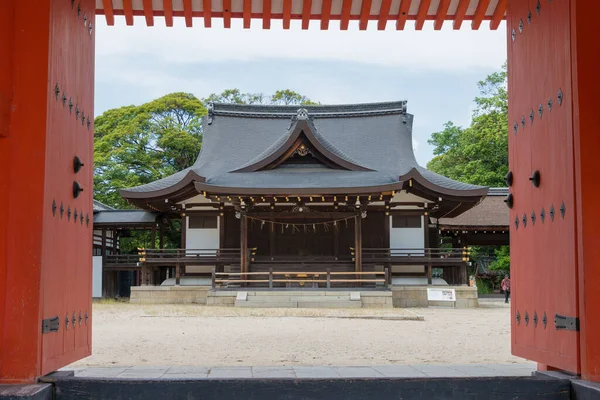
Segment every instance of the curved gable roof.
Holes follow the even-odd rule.
[[[308,117],[307,109],[301,108],[292,120],[292,124],[288,130],[288,134],[283,136],[271,146],[244,166],[232,172],[254,172],[276,166],[287,158],[289,158],[299,144],[307,141],[306,145],[311,146],[319,157],[323,157],[330,163],[341,169],[353,171],[368,171],[370,169],[363,166],[336,148],[324,137],[320,134],[315,126]]]

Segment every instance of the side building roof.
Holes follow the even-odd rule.
[[[453,218],[441,218],[437,221],[441,229],[454,230],[459,229],[464,230],[489,228],[507,230],[509,229],[509,211],[504,202],[505,198],[508,194],[508,188],[490,188],[487,196],[478,204],[469,210],[460,215]]]

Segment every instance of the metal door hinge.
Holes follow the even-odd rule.
[[[556,330],[561,330],[580,331],[580,325],[579,318],[573,317],[569,317],[557,314],[556,314],[554,319],[555,325]]]
[[[59,328],[60,321],[58,316],[56,316],[51,318],[45,319],[42,322],[42,332],[43,334],[52,332],[56,332],[60,329]]]

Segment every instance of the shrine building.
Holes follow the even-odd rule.
[[[413,115],[407,112],[407,102],[321,106],[283,106],[211,104],[203,123],[203,148],[192,166],[171,176],[142,186],[121,190],[121,195],[133,205],[148,211],[179,215],[183,220],[181,249],[145,249],[141,261],[142,285],[158,285],[169,278],[177,285],[186,280],[208,278],[214,267],[223,285],[267,285],[266,272],[285,273],[269,283],[270,287],[290,285],[297,276],[314,281],[312,287],[325,287],[324,271],[339,274],[338,286],[375,286],[383,280],[388,284],[432,284],[432,268],[466,268],[469,250],[465,247],[440,249],[438,227],[430,224],[431,219],[452,219],[477,205],[488,194],[488,188],[454,181],[419,166],[414,155],[412,141]],[[462,281],[455,284],[467,284],[466,272]]]

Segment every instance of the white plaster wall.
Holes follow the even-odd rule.
[[[93,284],[92,289],[92,298],[101,298],[102,296],[102,256],[93,256],[92,259],[93,259],[92,284]]]
[[[421,249],[425,247],[424,242],[424,226],[423,215],[421,218],[421,228],[392,228],[392,216],[389,216],[390,236],[390,248],[405,249]],[[419,253],[423,255],[423,252]]]
[[[217,229],[189,229],[189,218],[185,216],[186,222],[186,249],[219,249],[219,228],[220,220],[221,219],[217,218]]]

